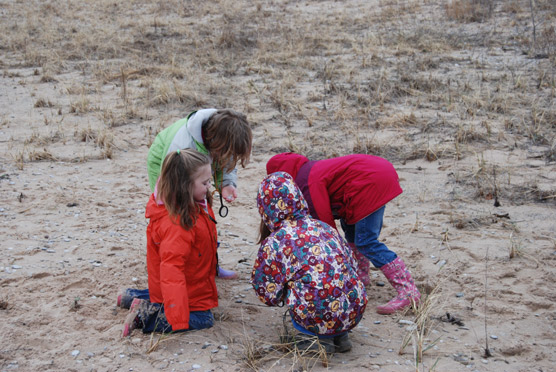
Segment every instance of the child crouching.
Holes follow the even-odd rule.
[[[351,255],[351,250],[334,229],[325,223],[310,217],[307,203],[290,175],[284,172],[276,172],[266,177],[260,185],[257,200],[259,212],[262,218],[261,229],[260,246],[252,273],[252,285],[260,300],[269,306],[281,306],[287,304],[294,328],[299,332],[298,340],[308,340],[302,335],[317,336],[320,343],[328,353],[349,351],[352,347],[347,333],[356,326],[362,318],[367,302],[365,287],[356,274],[356,264]]]

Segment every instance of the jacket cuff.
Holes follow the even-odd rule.
[[[237,189],[237,184],[230,180],[224,180],[222,183],[222,187],[225,187],[231,185],[235,188]]]
[[[177,323],[179,324],[172,325],[172,331],[184,330],[189,329],[189,324],[187,323]]]

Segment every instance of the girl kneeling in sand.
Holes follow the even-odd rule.
[[[130,306],[130,311],[125,321],[122,336],[129,336],[133,328],[141,328],[144,333],[180,331],[213,327],[214,319],[210,309],[218,306],[215,278],[217,270],[217,233],[209,190],[212,177],[210,159],[205,155],[191,149],[173,151],[165,157],[158,187],[150,198],[146,208],[146,218],[150,219],[147,229],[147,256],[148,290],[127,290],[118,297],[118,305],[122,307]]]
[[[295,337],[299,348],[314,345],[314,340],[306,336],[317,336],[320,344],[328,353],[349,351],[352,347],[348,337],[348,331],[355,327],[361,319],[367,303],[367,297],[364,285],[357,277],[355,262],[351,255],[351,250],[335,230],[327,224],[310,217],[307,204],[301,192],[290,175],[284,172],[276,172],[266,177],[260,185],[257,200],[259,212],[262,218],[259,250],[252,273],[252,284],[260,300],[270,306],[281,306],[287,304],[294,328],[301,334]]]

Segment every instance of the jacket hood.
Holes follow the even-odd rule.
[[[154,192],[150,197],[146,207],[145,216],[147,218],[153,220],[155,220],[163,216],[167,215],[167,211],[163,203],[159,204],[156,200]]]
[[[309,212],[307,203],[301,191],[294,182],[293,178],[288,173],[282,172],[276,172],[267,176],[260,184],[257,199],[257,203],[260,214],[264,222],[271,232],[277,230],[284,220],[297,220],[306,217]]]
[[[281,171],[289,174],[295,179],[299,170],[309,159],[302,155],[290,152],[288,153],[284,153],[278,154],[274,156],[267,162],[266,169],[268,174]]]
[[[202,126],[209,120],[211,116],[217,112],[217,110],[212,108],[210,109],[202,109],[190,114],[187,124],[187,129],[193,138],[199,143],[203,143],[202,132]]]

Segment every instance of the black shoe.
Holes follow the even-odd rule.
[[[352,343],[349,339],[348,333],[347,332],[343,334],[335,337],[334,337],[333,341],[335,346],[335,351],[338,353],[342,353],[350,351],[352,348]]]
[[[334,338],[318,338],[315,336],[311,336],[303,334],[298,334],[295,338],[295,343],[298,349],[302,351],[308,351],[317,353],[323,349],[328,354],[332,354],[336,351],[336,347],[334,344]]]

